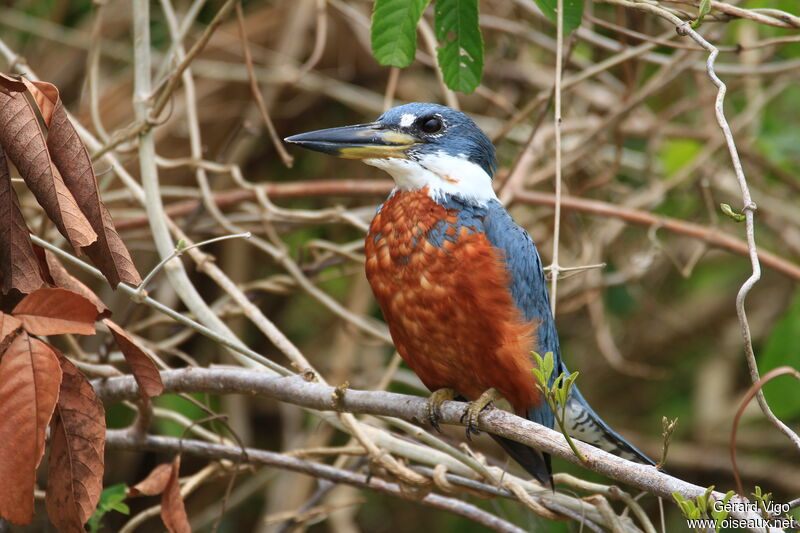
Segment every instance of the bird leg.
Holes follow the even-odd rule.
[[[466,430],[466,438],[471,441],[471,434],[479,435],[481,432],[476,428],[480,413],[496,399],[502,398],[502,395],[494,388],[489,388],[481,394],[478,399],[469,403],[461,420],[467,419]]]
[[[432,426],[441,434],[441,430],[438,422],[441,418],[441,405],[446,401],[451,401],[457,396],[457,392],[451,388],[442,388],[433,392],[429,398],[428,403],[428,418]]]

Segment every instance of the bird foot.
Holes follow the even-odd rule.
[[[477,429],[477,425],[478,419],[482,411],[492,403],[496,399],[502,398],[501,394],[494,388],[490,388],[483,393],[478,399],[469,403],[461,419],[462,423],[466,417],[466,436],[469,441],[472,434],[478,435],[482,432]]]
[[[438,422],[441,418],[441,405],[446,401],[453,400],[457,394],[455,390],[450,388],[442,388],[433,392],[429,398],[428,403],[428,418],[433,428],[437,430],[441,434],[441,430]]]

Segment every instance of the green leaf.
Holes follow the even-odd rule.
[[[680,494],[674,491],[672,494],[680,509],[683,515],[687,518],[692,518],[697,511],[695,504],[692,500],[687,500]]]
[[[720,530],[724,521],[727,517],[729,513],[725,507],[728,503],[732,496],[735,494],[734,491],[728,491],[724,497],[722,501],[720,506],[716,506],[720,509],[718,511],[713,508],[716,507],[712,504],[710,507],[710,512],[711,516],[715,521],[715,531],[719,533]]]
[[[424,11],[430,0],[377,0],[374,7],[371,28],[371,42],[373,54],[378,62],[385,66],[406,67],[413,62],[416,50],[417,25]]]
[[[435,4],[435,26],[436,38],[441,44],[437,51],[438,61],[446,84],[450,89],[464,93],[472,93],[480,82],[482,77],[484,56],[483,41],[478,23],[478,0],[437,0]]]
[[[708,510],[708,504],[710,496],[714,488],[714,484],[713,486],[708,487],[703,495],[697,497],[698,508],[699,508],[702,514],[706,515]]]
[[[582,0],[563,0],[563,7],[564,11],[563,18],[563,25],[564,33],[567,34],[578,28],[581,22],[584,5]],[[555,24],[557,24],[557,0],[533,0],[547,17]]]
[[[533,368],[532,371],[533,372],[538,384],[543,387],[547,387],[547,380],[541,371],[537,368]]]
[[[554,370],[554,356],[552,351],[546,353],[543,359],[543,369],[542,367],[543,372],[547,378],[549,380]]]
[[[711,9],[710,0],[701,0],[698,10],[698,16],[696,20],[691,24],[692,28],[696,28],[700,26],[703,21],[704,17],[709,13]]]
[[[786,365],[796,368],[800,368],[800,291],[797,291],[786,313],[773,328],[759,357],[759,367],[762,373],[782,365]],[[784,376],[771,381],[765,385],[763,389],[767,400],[776,416],[783,419],[797,417],[800,413],[800,396],[797,392],[797,381],[789,376]]]
[[[109,503],[109,509],[114,510],[121,513],[126,515],[130,514],[130,509],[128,505],[124,503],[120,502]]]
[[[123,484],[117,484],[106,488],[102,491],[97,508],[88,522],[90,532],[95,533],[99,532],[102,527],[102,519],[109,511],[113,510],[126,515],[130,514],[129,506],[123,502],[127,496],[127,487]]]

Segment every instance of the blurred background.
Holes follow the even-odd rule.
[[[745,227],[720,211],[720,202],[741,210],[741,195],[714,111],[715,89],[705,71],[706,52],[658,17],[611,4],[587,2],[582,25],[566,42],[562,127],[564,195],[596,202],[564,201],[561,215],[560,264],[565,267],[586,267],[563,273],[558,288],[557,320],[564,357],[585,396],[606,421],[653,458],[661,455],[662,416],[679,419],[665,468],[683,480],[725,491],[734,488],[728,445],[734,413],[750,384],[735,307],[735,295],[752,270],[742,247]],[[179,86],[159,118],[154,131],[163,199],[168,213],[194,241],[241,231],[253,231],[268,247],[236,239],[203,248],[330,383],[427,395],[419,380],[397,360],[363,273],[362,243],[366,224],[391,186],[387,176],[372,167],[288,148],[293,165],[279,154],[253,97],[236,16],[226,16],[192,64],[193,94]],[[498,147],[497,190],[516,220],[531,233],[547,265],[553,252],[554,130],[550,102],[555,66],[555,28],[531,0],[485,0],[479,4],[486,63],[483,81],[473,94],[450,93],[441,83],[432,51],[432,7],[422,17],[416,61],[403,71],[380,66],[370,52],[370,0],[243,1],[244,25],[258,87],[279,137],[320,128],[371,121],[390,105],[417,100],[458,105],[482,126]],[[783,364],[800,368],[800,298],[797,291],[800,254],[800,30],[711,13],[698,31],[720,48],[716,71],[729,87],[725,106],[755,203],[758,247],[772,253],[746,303],[761,373]],[[68,111],[116,154],[127,172],[139,176],[138,154],[131,136],[115,146],[134,122],[132,10],[127,0],[25,0],[0,3],[0,38],[5,45],[0,71],[12,73],[21,60],[40,78],[58,86]],[[239,474],[220,531],[451,532],[485,531],[470,521],[405,500],[343,486],[331,490],[306,516],[296,513],[319,488],[313,478],[271,469]],[[263,398],[195,397],[229,418],[229,423],[246,445],[277,451],[347,444],[347,436],[297,407]],[[738,461],[746,491],[758,485],[784,503],[800,494],[800,464],[790,442],[769,424],[754,402],[745,411],[737,439]],[[217,345],[85,277],[114,311],[114,315],[169,366],[233,364]],[[155,87],[176,67],[169,22],[172,8],[187,49],[202,35],[224,2],[151,2],[153,77]],[[147,218],[112,166],[99,157],[95,164],[104,197],[141,273],[158,263]],[[248,346],[286,366],[288,362],[222,289],[184,259],[202,296]],[[109,450],[106,485],[137,482],[167,456]],[[185,500],[195,530],[211,530],[228,477],[209,479]],[[469,499],[474,503],[521,526],[543,531],[579,531],[580,525],[538,519],[513,501]],[[800,387],[783,376],[765,388],[772,408],[791,428],[800,428]],[[153,431],[179,437],[184,431],[164,411],[199,420],[208,415],[181,397],[160,397]],[[162,274],[148,290],[157,300],[186,311]],[[746,0],[729,4],[799,11],[795,0]],[[108,406],[109,426],[126,427],[134,415],[128,406]],[[603,477],[556,459],[553,470],[607,484]],[[17,188],[30,227],[42,216],[31,194]],[[696,3],[664,0],[657,4],[694,17]],[[684,529],[675,506],[666,504],[668,532]],[[112,513],[105,518],[106,531],[120,531],[129,517]],[[506,464],[486,437],[470,446]],[[81,343],[84,351],[104,355],[109,347],[91,338]],[[182,475],[201,470],[206,461],[184,457]],[[201,159],[190,152],[192,125],[199,125]],[[43,505],[33,526],[12,531],[48,531]],[[658,500],[646,495],[641,502],[651,517],[658,517]],[[462,428],[448,428],[443,438],[455,444],[462,440]],[[162,528],[156,515],[137,529],[145,532]],[[157,502],[131,499],[133,515]],[[724,235],[740,243],[720,248]]]

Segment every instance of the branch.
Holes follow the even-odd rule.
[[[226,459],[237,462],[265,465],[308,474],[315,477],[387,494],[409,500],[465,517],[494,531],[512,533],[525,533],[525,531],[513,524],[464,501],[431,493],[422,497],[395,483],[389,483],[375,476],[364,475],[322,464],[300,459],[283,454],[250,448],[243,449],[233,446],[228,446],[201,441],[149,435],[139,438],[133,436],[125,430],[108,430],[106,444],[108,448],[138,451],[142,449],[173,454],[178,453],[187,453],[215,460]],[[447,476],[452,479],[458,476]]]
[[[424,398],[381,391],[363,391],[337,388],[307,381],[302,376],[278,377],[244,369],[222,368],[207,369],[189,368],[161,372],[166,394],[184,392],[216,394],[245,394],[270,397],[281,401],[316,410],[391,416],[419,424],[428,419],[428,402]],[[660,497],[671,499],[673,491],[692,499],[703,494],[706,489],[671,476],[650,467],[625,460],[581,442],[575,443],[586,460],[583,464],[573,453],[560,433],[502,410],[490,408],[481,415],[477,425],[480,429],[536,448]],[[97,395],[106,402],[116,402],[137,397],[138,389],[133,377],[127,376],[93,381]],[[441,423],[460,425],[465,406],[462,402],[445,402],[442,407]],[[732,513],[732,516],[744,518],[751,515]]]

